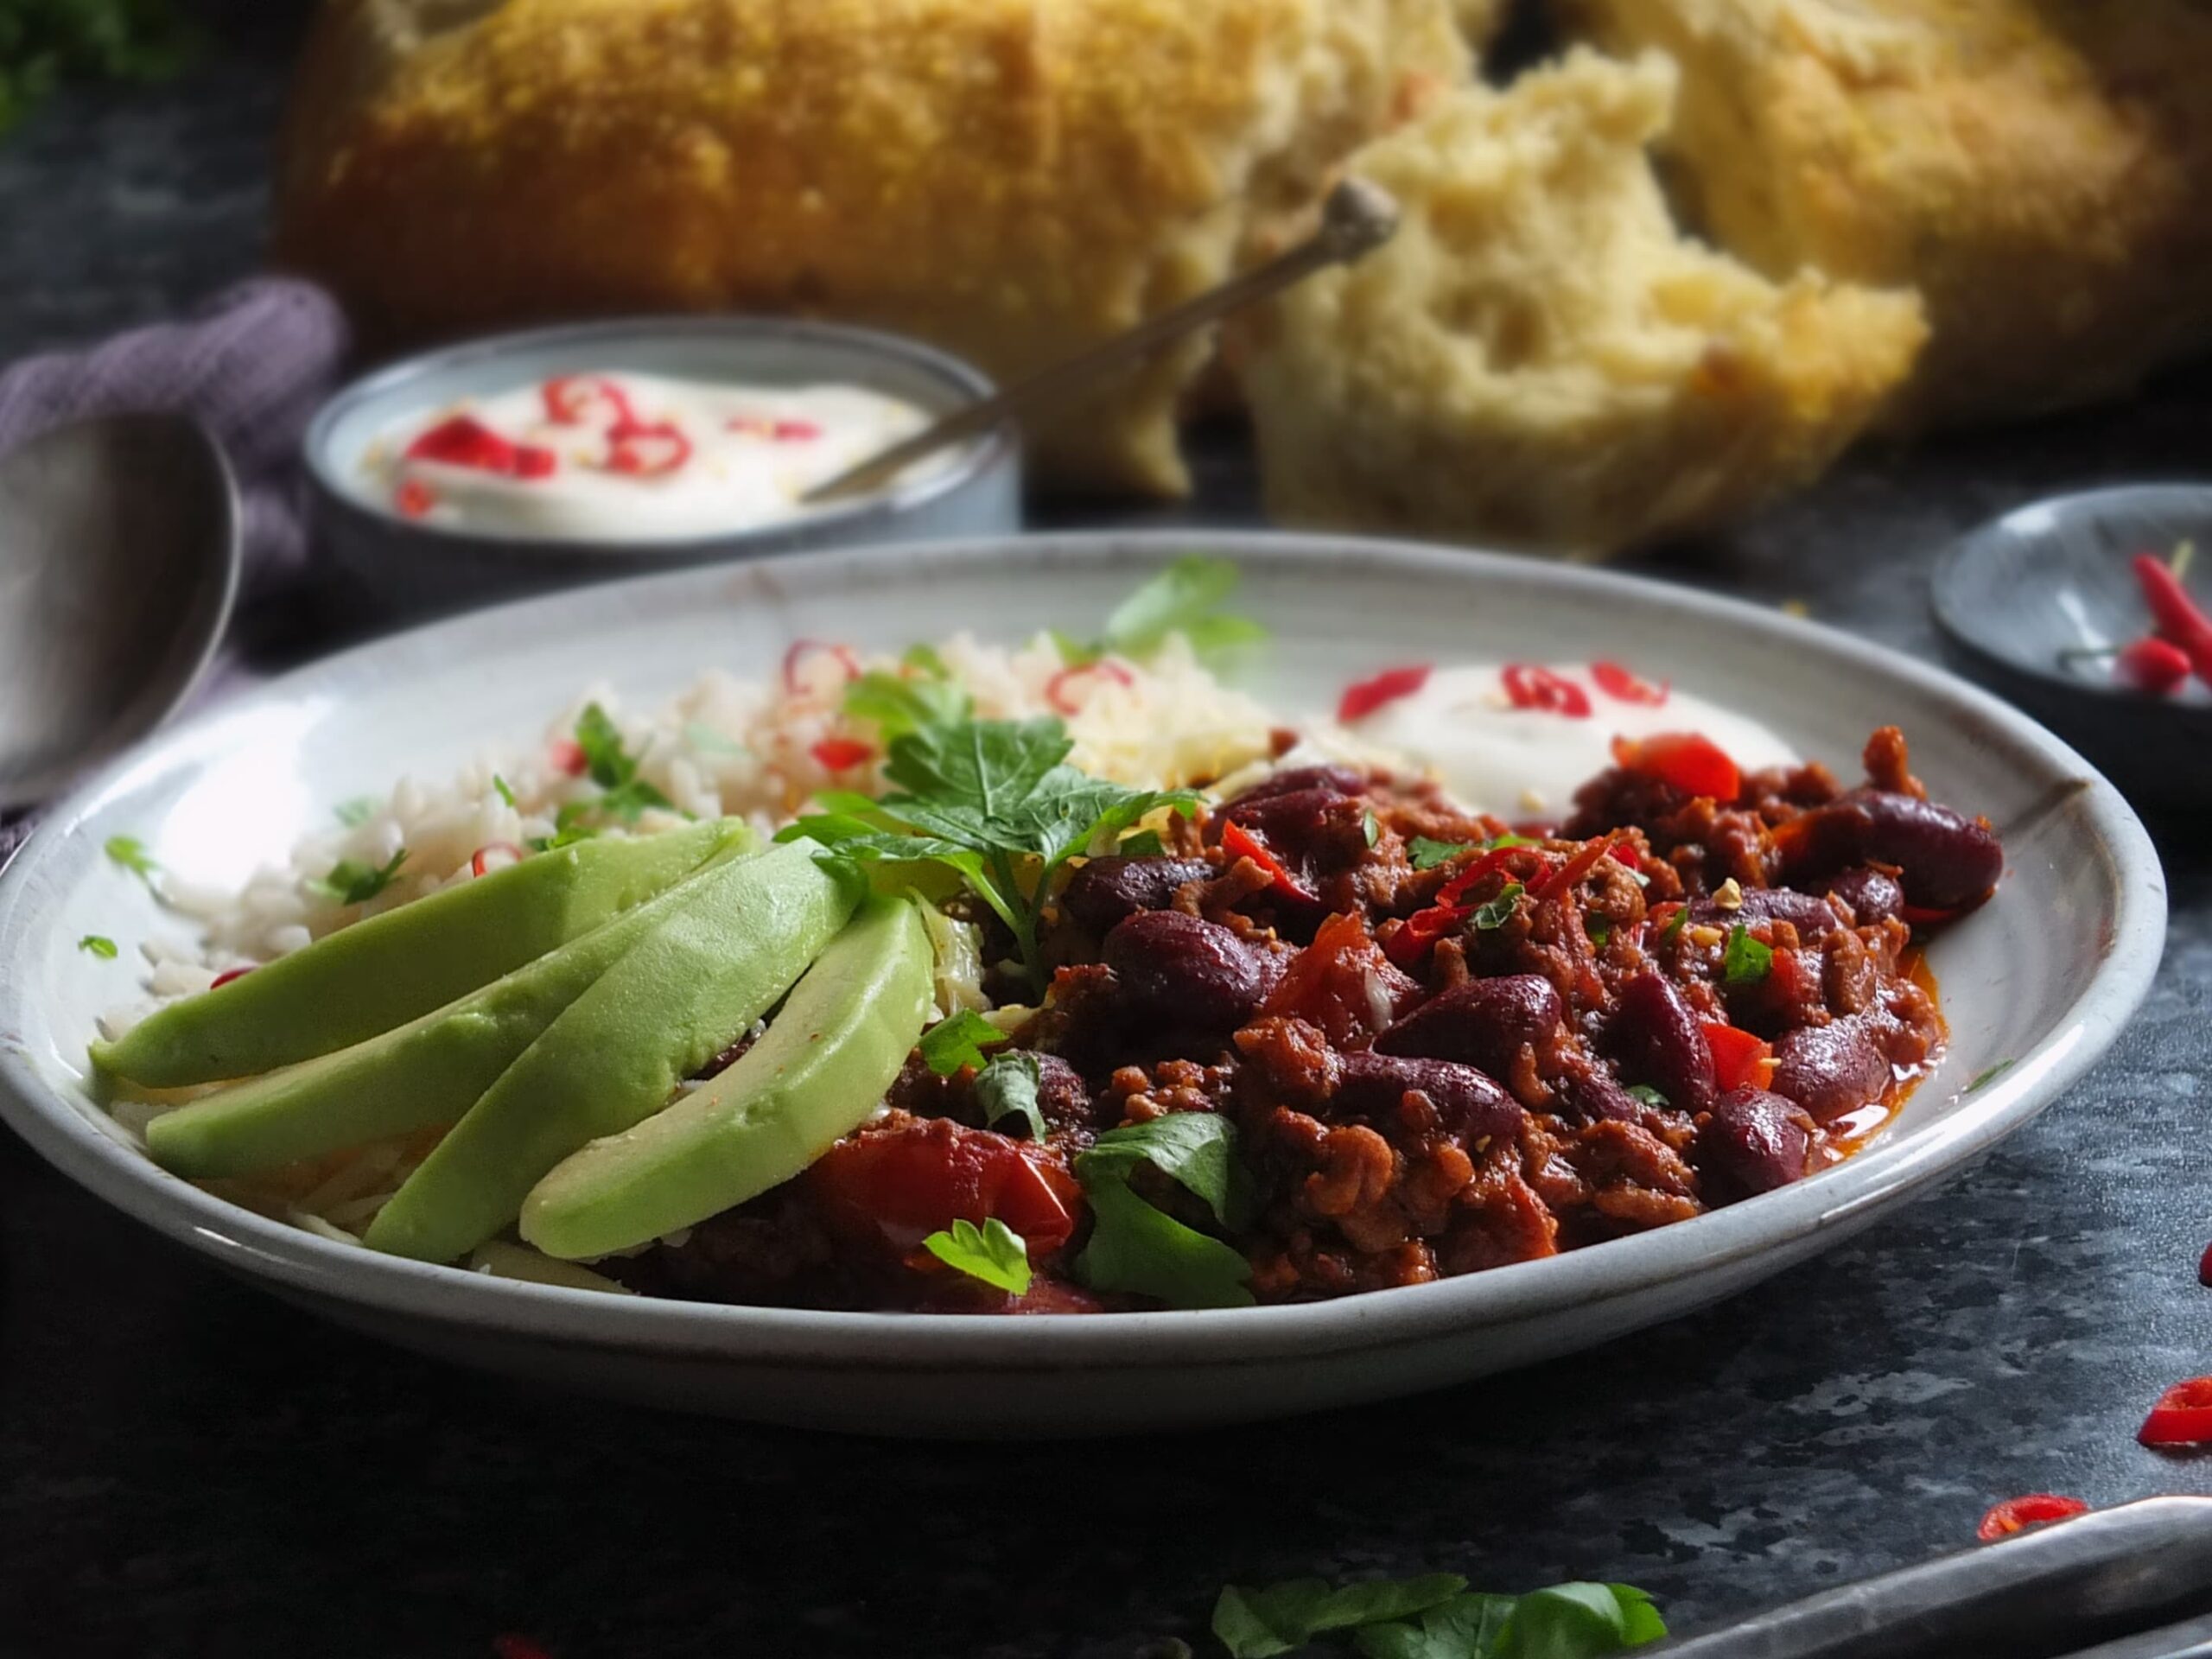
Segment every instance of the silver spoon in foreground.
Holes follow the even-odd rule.
[[[210,661],[231,613],[240,573],[239,512],[230,470],[214,442],[190,420],[145,414],[86,421],[46,433],[0,459],[0,810],[32,804],[155,728],[184,700]]]
[[[1084,353],[1068,359],[943,417],[922,431],[806,491],[800,500],[812,505],[876,488],[916,461],[946,447],[992,429],[1011,416],[1058,402],[1112,372],[1130,366],[1194,331],[1332,264],[1356,261],[1389,240],[1399,226],[1399,206],[1386,191],[1362,179],[1346,178],[1325,200],[1320,226],[1313,236],[1282,254]]]

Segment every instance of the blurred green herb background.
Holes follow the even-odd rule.
[[[159,79],[184,67],[200,44],[200,30],[183,15],[175,0],[0,0],[0,135],[10,131],[57,83],[72,79],[109,79],[143,82]]]

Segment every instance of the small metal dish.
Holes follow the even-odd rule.
[[[2194,677],[2170,696],[2148,694],[2118,679],[2101,651],[2126,644],[2150,631],[2144,598],[2128,564],[2138,551],[2166,556],[2185,539],[2199,549],[2187,585],[2206,608],[2212,609],[2212,486],[2145,484],[2054,497],[2018,508],[1968,533],[1942,552],[1932,574],[1931,604],[1948,653],[1964,671],[2046,723],[2087,754],[2139,804],[2200,808],[2212,800],[2212,690]]]
[[[603,580],[827,546],[1004,534],[1020,529],[1020,446],[1010,427],[978,437],[942,467],[881,493],[769,525],[697,537],[606,541],[508,534],[409,520],[383,499],[365,464],[372,446],[393,421],[465,397],[483,396],[559,374],[623,372],[763,385],[845,383],[908,399],[933,418],[992,393],[991,380],[963,361],[904,337],[838,326],[763,318],[651,316],[486,337],[394,363],[344,388],[326,403],[311,424],[305,442],[318,548],[351,580],[363,603],[385,617],[423,615]]]

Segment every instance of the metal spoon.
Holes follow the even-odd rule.
[[[57,429],[0,458],[0,812],[50,797],[67,780],[156,728],[182,702],[208,665],[231,613],[240,576],[240,516],[234,483],[219,446],[196,424],[180,416],[146,415],[103,418]]]
[[[810,489],[800,499],[808,505],[830,501],[875,488],[929,454],[994,429],[1011,416],[1065,399],[1074,391],[1113,372],[1131,366],[1192,332],[1332,264],[1354,262],[1390,239],[1401,219],[1397,202],[1383,189],[1362,179],[1346,178],[1325,200],[1320,226],[1311,238],[1270,260],[1102,344],[955,411],[915,435]]]

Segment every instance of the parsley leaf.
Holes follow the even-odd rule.
[[[1771,947],[1751,937],[1746,925],[1739,921],[1730,930],[1724,952],[1722,968],[1723,984],[1732,987],[1758,983],[1764,980],[1771,970],[1773,954]]]
[[[339,804],[333,810],[340,825],[348,828],[358,828],[369,822],[379,809],[380,804],[375,797],[362,796]]]
[[[1385,1622],[1356,1630],[1352,1640],[1364,1659],[1484,1659],[1495,1653],[1518,1599],[1510,1596],[1476,1592],[1459,1595],[1421,1613],[1418,1625]]]
[[[1240,582],[1237,566],[1226,560],[1193,556],[1179,559],[1148,578],[1109,616],[1100,645],[1086,648],[1071,641],[1058,640],[1071,665],[1109,652],[1138,659],[1154,653],[1171,633],[1182,632],[1202,658],[1265,640],[1268,632],[1255,620],[1220,610]]]
[[[1065,763],[1071,743],[1061,721],[1048,717],[1021,721],[966,720],[919,728],[892,740],[883,772],[896,791],[871,804],[842,798],[824,804],[840,809],[802,818],[779,834],[783,841],[809,836],[844,858],[899,863],[933,862],[951,869],[1012,931],[1034,988],[1041,996],[1047,979],[1039,947],[1037,912],[1065,861],[1099,843],[1109,846],[1150,812],[1169,808],[1186,811],[1196,803],[1194,791],[1138,791],[1090,776]]]
[[[1689,906],[1686,903],[1680,905],[1662,930],[1659,937],[1663,943],[1671,944],[1681,936],[1688,919]]]
[[[139,876],[151,887],[153,876],[162,868],[148,852],[143,842],[135,837],[118,836],[108,838],[104,846],[105,854],[111,861]]]
[[[1585,919],[1586,934],[1594,947],[1603,950],[1609,943],[1613,932],[1613,923],[1610,918],[1601,915],[1588,915]]]
[[[1293,1651],[1325,1632],[1407,1618],[1451,1602],[1465,1589],[1465,1579],[1455,1574],[1435,1574],[1401,1580],[1376,1580],[1333,1588],[1320,1578],[1296,1580],[1255,1590],[1232,1585],[1223,1589],[1212,1615],[1211,1630],[1234,1659],[1268,1659]]]
[[[1235,1158],[1236,1130],[1229,1120],[1208,1112],[1184,1112],[1110,1131],[1074,1160],[1074,1170],[1092,1206],[1095,1228],[1077,1266],[1078,1275],[1092,1288],[1145,1294],[1179,1308],[1251,1306],[1249,1262],[1226,1243],[1185,1225],[1140,1198],[1128,1183],[1137,1165],[1149,1163],[1205,1203],[1224,1227],[1234,1230],[1250,1211],[1251,1201],[1242,1167]]]
[[[672,809],[672,803],[653,785],[639,776],[639,761],[626,752],[614,722],[597,702],[588,704],[575,726],[574,738],[585,756],[587,774],[604,792],[588,806],[632,824],[649,808]],[[563,821],[575,804],[563,810]]]
[[[992,1023],[973,1010],[963,1010],[938,1023],[921,1036],[917,1047],[925,1063],[936,1076],[950,1077],[969,1065],[980,1070],[989,1063],[982,1048],[1006,1041],[1005,1035]]]
[[[1157,830],[1143,830],[1122,840],[1116,849],[1116,854],[1123,857],[1141,858],[1164,856],[1166,850],[1164,843]]]
[[[973,702],[963,689],[942,677],[910,677],[877,670],[853,681],[846,690],[842,707],[845,715],[874,723],[885,741],[933,726],[951,726],[969,718]]]
[[[513,810],[517,805],[517,798],[512,787],[502,775],[495,772],[493,776],[492,782],[495,791],[506,806]]]
[[[115,960],[118,955],[118,948],[113,940],[104,936],[87,934],[79,940],[79,949],[105,960]]]
[[[1469,848],[1469,844],[1440,841],[1424,836],[1414,836],[1408,844],[1410,862],[1415,870],[1425,871],[1440,866]]]
[[[1510,880],[1494,899],[1477,909],[1472,918],[1478,930],[1491,931],[1502,926],[1513,917],[1519,899],[1525,890],[1522,883]]]
[[[402,846],[385,866],[378,868],[352,859],[340,860],[324,878],[307,883],[308,888],[342,905],[352,906],[368,902],[388,887],[408,857],[408,849]]]
[[[1658,1109],[1670,1108],[1670,1100],[1662,1091],[1649,1084],[1639,1084],[1627,1086],[1626,1092],[1642,1103]]]
[[[1034,1053],[1015,1051],[991,1059],[975,1080],[974,1094],[985,1116],[987,1127],[996,1128],[1002,1119],[1019,1116],[1027,1123],[1031,1140],[1042,1141],[1047,1131],[1039,1103],[1041,1068]]]
[[[990,1217],[981,1229],[965,1218],[954,1219],[949,1230],[933,1233],[922,1241],[923,1247],[940,1261],[979,1281],[1018,1297],[1026,1294],[1033,1278],[1025,1241],[997,1217]]]

